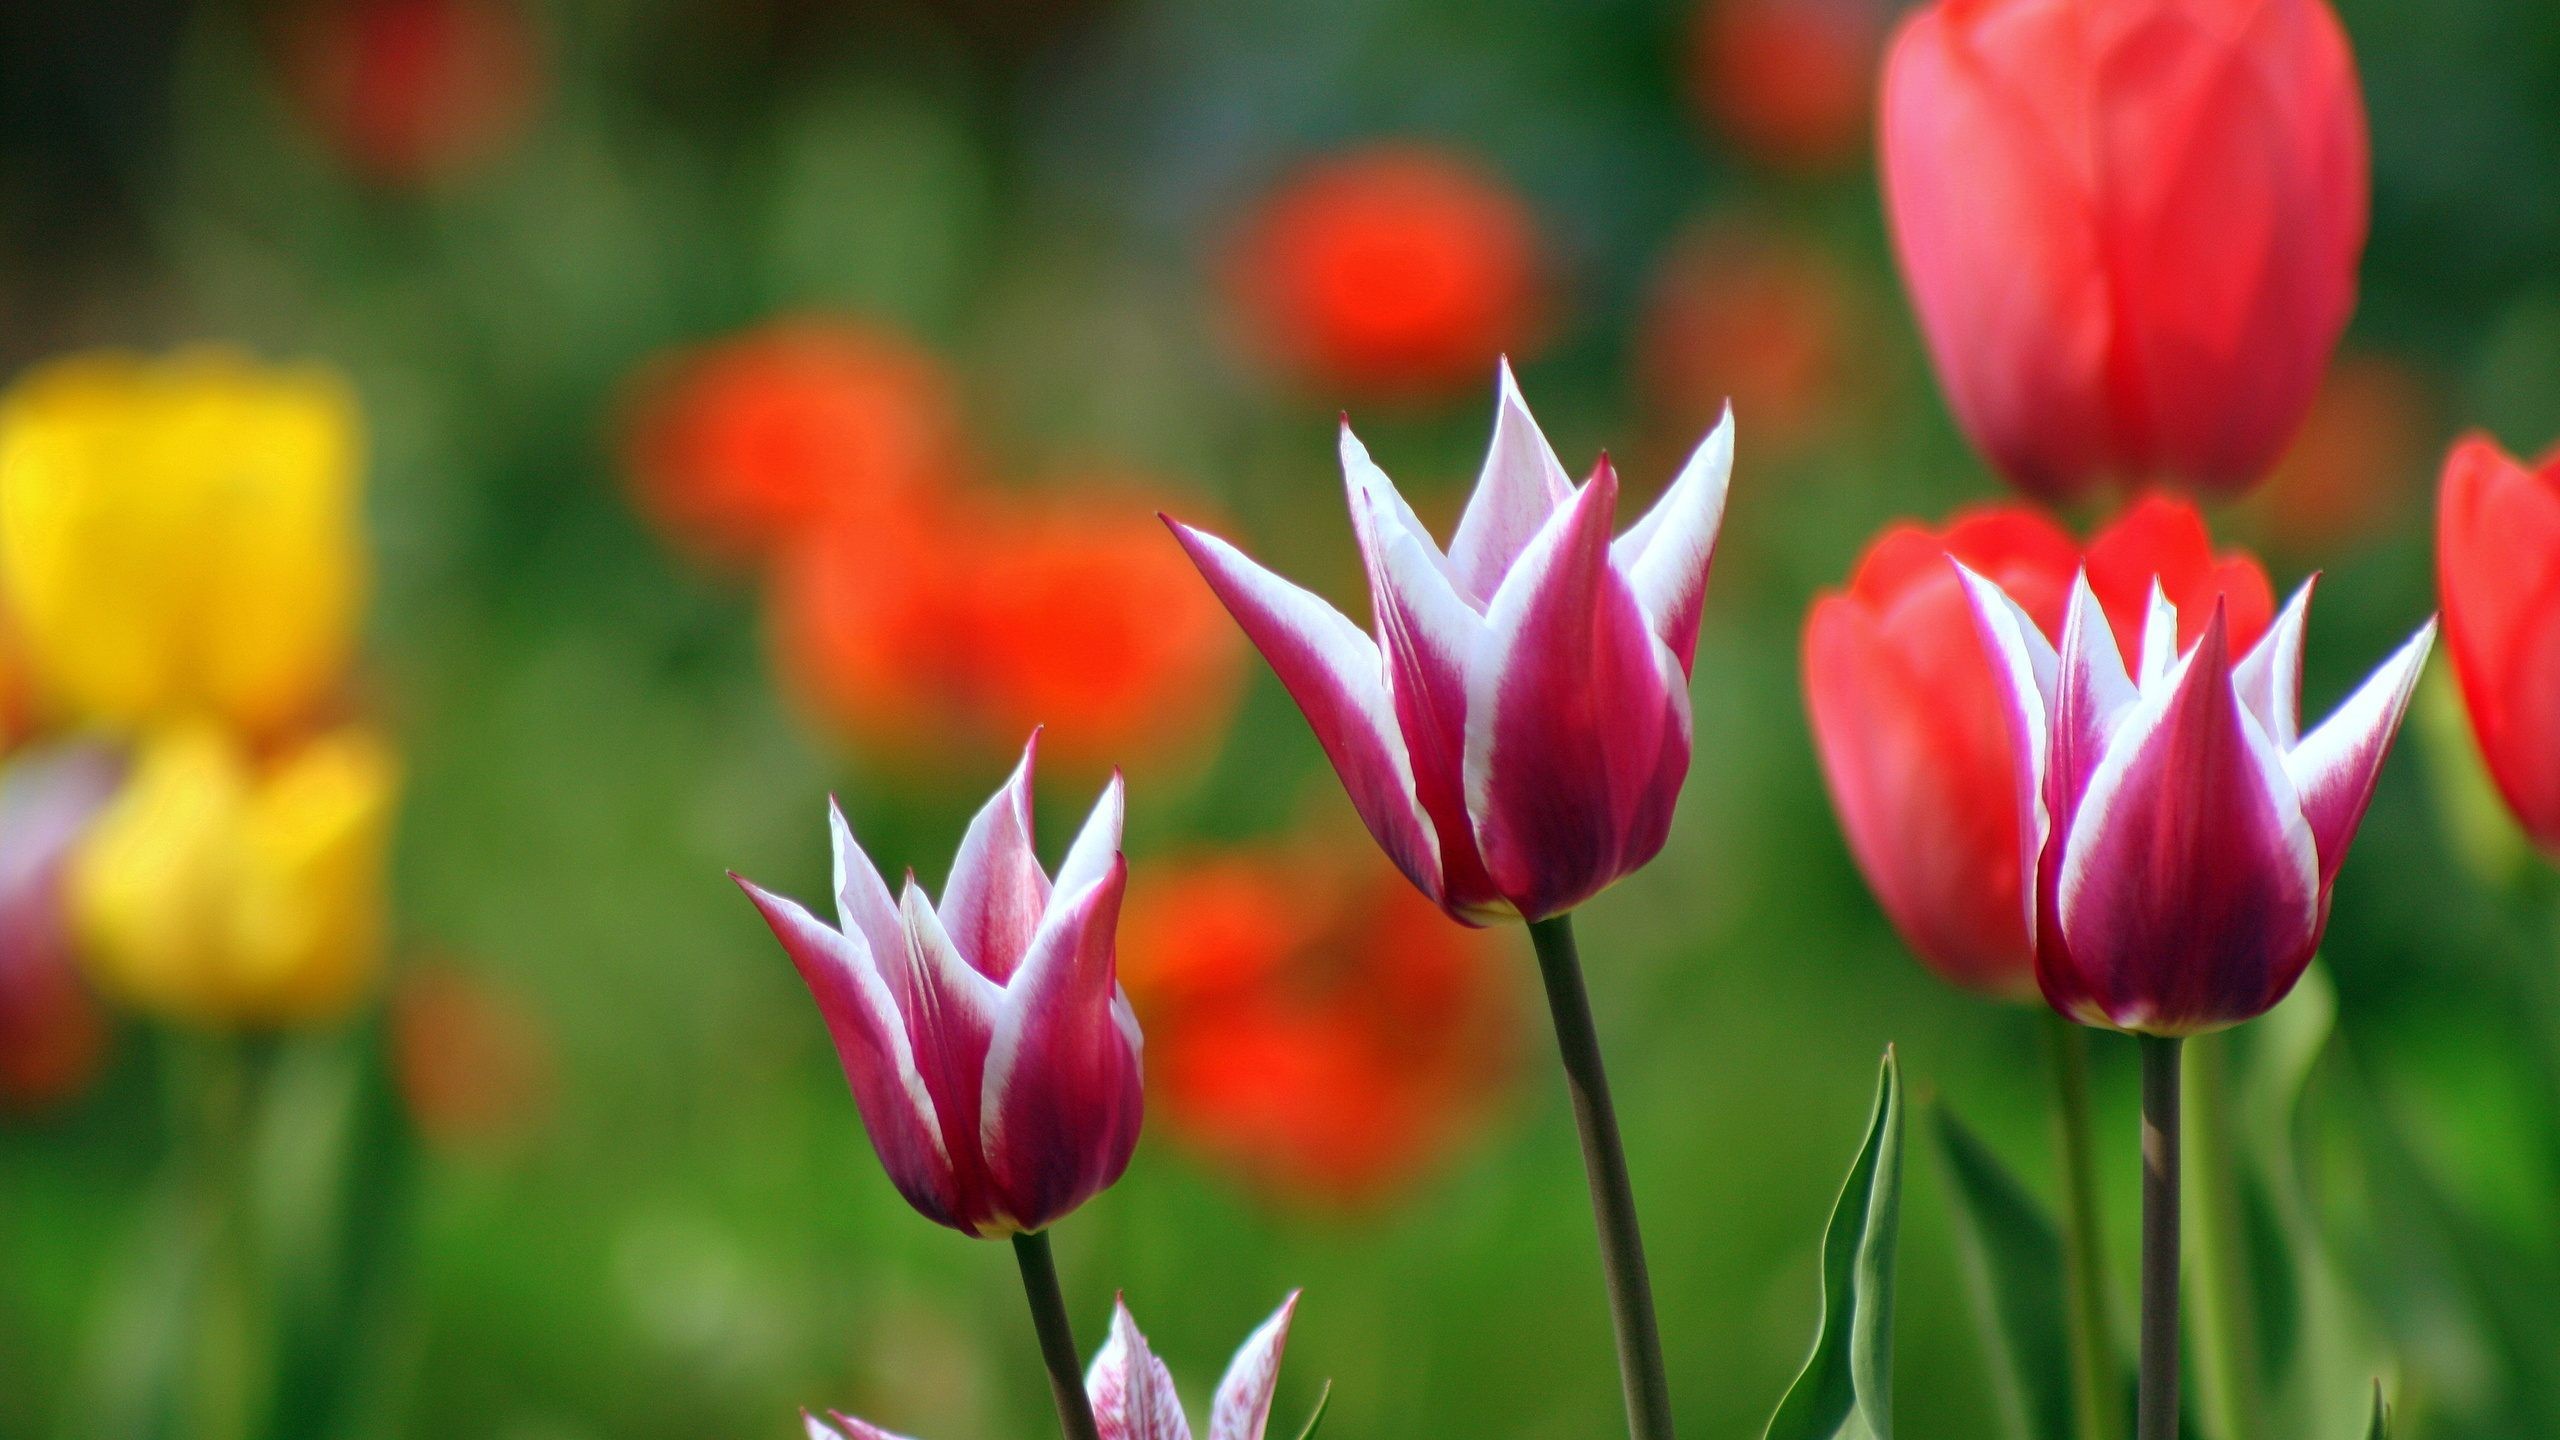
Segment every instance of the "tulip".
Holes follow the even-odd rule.
[[[2235,663],[2227,604],[2217,602],[2199,640],[2181,649],[2178,606],[2155,590],[2130,671],[2086,577],[2075,581],[2057,649],[2018,601],[1985,576],[1961,572],[2006,708],[2025,872],[2037,881],[2023,900],[2040,986],[2055,1009],[2083,1024],[2172,1038],[2219,1030],[2261,1014],[2286,996],[2310,960],[2326,922],[2334,879],[2364,812],[2435,635],[2431,620],[2321,725],[2303,734],[2298,717],[2303,632],[2311,586],[2299,590],[2264,638]]]
[[[532,18],[518,0],[341,0],[297,10],[286,79],[320,136],[362,179],[387,186],[410,187],[456,177],[496,158],[524,135],[545,84],[541,47]]]
[[[1582,487],[1570,483],[1504,366],[1492,450],[1446,554],[1347,427],[1340,438],[1353,527],[1367,567],[1377,625],[1374,641],[1322,600],[1261,568],[1225,541],[1174,521],[1175,535],[1306,715],[1370,831],[1411,881],[1455,918],[1474,925],[1509,916],[1533,922],[1563,914],[1653,858],[1663,844],[1690,755],[1691,713],[1686,686],[1733,454],[1730,415],[1697,450],[1654,509],[1613,543],[1618,480],[1604,458]]]
[[[95,1072],[105,1050],[106,1028],[95,1001],[77,974],[63,899],[62,871],[81,833],[115,789],[121,766],[109,752],[90,745],[25,751],[0,768],[0,1109],[37,1108],[76,1093]]]
[[[2348,41],[2325,0],[1938,0],[1913,12],[1891,46],[1883,86],[1880,151],[1895,248],[1943,387],[1972,442],[2017,485],[2044,496],[2076,495],[2103,481],[2163,480],[2232,491],[2263,478],[2307,413],[2354,302],[2370,191],[2365,117]]]
[[[2483,435],[2457,445],[2445,465],[2440,495],[2437,569],[2448,645],[2474,735],[2501,794],[2524,827],[2547,853],[2560,854],[2560,448],[2528,468]]]
[[[2008,792],[2010,760],[1999,684],[1973,632],[1970,608],[1948,555],[1996,582],[2031,614],[2043,639],[2055,640],[2073,575],[2083,566],[2119,643],[2138,639],[2149,592],[2158,583],[2185,617],[2184,642],[2196,639],[2217,595],[2227,601],[2234,645],[2254,644],[2273,611],[2270,587],[2257,561],[2241,553],[2216,557],[2201,516],[2184,502],[2155,496],[2131,508],[2084,549],[2040,510],[2016,504],[1971,509],[1937,531],[1905,522],[1889,528],[1866,550],[1845,589],[1820,598],[1807,617],[1803,657],[1805,691],[1822,767],[1856,862],[1907,945],[1943,979],[1997,998],[2031,1000],[2039,994],[2020,888],[2018,812]]]
[[[989,1239],[1040,1232],[1119,1179],[1135,1146],[1142,1112],[1140,1031],[1116,980],[1114,936],[1127,870],[1119,851],[1124,801],[1120,779],[1112,777],[1052,882],[1033,852],[1032,799],[1036,734],[1009,782],[982,808],[967,831],[938,907],[910,876],[896,901],[837,810],[831,809],[838,925],[828,926],[801,906],[740,880],[804,979],[823,1014],[871,1141],[897,1190],[927,1219]]]
[[[356,728],[326,734],[270,760],[253,759],[217,731],[199,726],[158,735],[144,742],[123,789],[98,817],[69,862],[69,903],[82,958],[103,991],[159,1018],[206,1029],[324,1024],[345,1014],[364,993],[380,964],[384,926],[384,869],[397,766],[381,739]]]
[[[1116,1304],[1109,1336],[1083,1380],[1101,1440],[1189,1440],[1193,1433],[1168,1369],[1154,1354],[1124,1303]],[[1236,1352],[1211,1401],[1206,1440],[1265,1440],[1280,1365],[1298,1297],[1294,1291]],[[837,1412],[825,1420],[804,1414],[807,1440],[903,1440],[892,1432]]]
[[[352,649],[365,568],[360,533],[360,445],[354,400],[337,376],[317,369],[266,369],[227,352],[205,350],[153,362],[103,354],[60,361],[29,374],[0,403],[0,597],[21,643],[39,710],[53,719],[123,728],[207,719],[266,735],[308,717],[338,683]]]

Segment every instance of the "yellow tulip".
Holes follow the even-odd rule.
[[[235,352],[205,349],[154,360],[105,353],[72,357],[31,370],[0,401],[0,603],[15,630],[39,711],[50,719],[127,729],[204,717],[263,734],[308,716],[339,680],[351,652],[366,576],[361,531],[361,440],[354,398],[340,377],[319,368],[266,368]]]
[[[363,996],[378,969],[384,935],[384,862],[397,781],[397,764],[381,739],[357,727],[324,734],[274,758],[255,761],[216,728],[195,726],[152,735],[141,746],[123,790],[98,817],[71,859],[67,880],[72,925],[82,956],[102,990],[149,1014],[179,1023],[218,1028],[311,1025],[340,1018]]]

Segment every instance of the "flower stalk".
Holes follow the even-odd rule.
[[[1568,914],[1530,924],[1580,1136],[1610,1298],[1631,1440],[1672,1440],[1674,1431],[1659,1329],[1625,1155]]]
[[[2103,1221],[2095,1171],[2087,1037],[2084,1028],[2048,1011],[2043,1023],[2053,1083],[2064,1214],[2063,1240],[2076,1434],[2084,1440],[2122,1440],[2123,1425],[2109,1279],[2104,1257]]]
[[[2179,1321],[2181,1166],[2181,1038],[2146,1034],[2138,1037],[2142,1060],[2142,1251],[2137,1422],[2137,1440],[2179,1440]]]
[[[1097,1424],[1081,1372],[1078,1351],[1058,1281],[1052,1250],[1045,1230],[1014,1234],[1012,1242],[1065,1440],[1100,1440]]]

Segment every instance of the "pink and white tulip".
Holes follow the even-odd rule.
[[[2075,583],[2057,651],[2023,609],[1991,582],[1967,570],[1962,575],[2005,699],[2019,797],[2028,919],[2041,989],[2057,1011],[2088,1025],[2173,1037],[2222,1029],[2266,1012],[2290,992],[2321,941],[2337,872],[2362,818],[2435,636],[2432,619],[2317,728],[2303,734],[2298,719],[2307,583],[2256,646],[2235,663],[2220,603],[2194,646],[2179,653],[2176,609],[2155,589],[2131,672],[2084,574]]]
[[[1086,1375],[1086,1388],[1101,1440],[1190,1440],[1193,1434],[1166,1365],[1156,1358],[1124,1303],[1116,1304],[1109,1335]],[[1237,1350],[1212,1400],[1205,1440],[1264,1440],[1284,1348],[1299,1296],[1294,1292]],[[856,1418],[834,1412],[826,1419],[804,1414],[807,1440],[905,1440],[900,1436]]]
[[[1173,521],[1174,533],[1300,706],[1374,836],[1409,879],[1453,916],[1472,925],[1510,917],[1536,921],[1566,912],[1649,861],[1663,845],[1692,750],[1688,687],[1708,571],[1725,503],[1733,449],[1730,414],[1697,450],[1651,512],[1612,541],[1619,481],[1604,456],[1586,483],[1574,486],[1532,417],[1505,365],[1491,452],[1445,553],[1344,423],[1340,444],[1351,517],[1372,590],[1373,636],[1316,596],[1262,568],[1225,541]]]
[[[1116,977],[1115,930],[1125,884],[1122,781],[1114,774],[1052,881],[1034,854],[1031,803],[1036,735],[1013,776],[970,825],[938,907],[909,874],[896,900],[831,805],[837,924],[831,927],[795,903],[740,880],[798,969],[822,1011],[873,1146],[898,1189],[924,1216],[966,1233],[991,1238],[1044,1229],[1117,1180],[1135,1148],[1142,1116],[1140,1031]]]

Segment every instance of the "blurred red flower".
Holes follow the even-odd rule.
[[[1031,493],[959,497],[948,510],[895,524],[835,525],[794,547],[775,572],[770,621],[781,668],[817,718],[852,744],[928,754],[1008,754],[1033,727],[1044,727],[1044,756],[1072,767],[1151,766],[1190,757],[1231,710],[1241,677],[1237,637],[1178,549],[1167,542],[1146,487],[1121,481],[1072,481]]]
[[[408,971],[396,984],[389,1004],[390,1058],[397,1091],[414,1126],[430,1144],[449,1150],[483,1152],[503,1149],[523,1139],[547,1119],[553,1098],[554,1064],[551,1038],[536,1012],[507,987],[466,967],[440,961]]]
[[[954,481],[964,465],[961,424],[953,381],[936,357],[897,334],[852,320],[804,318],[778,321],[661,361],[643,377],[630,411],[626,455],[637,502],[669,542],[717,565],[762,560],[795,535],[828,522],[861,529],[885,525]]]
[[[1783,452],[1809,440],[1827,422],[1836,422],[1859,326],[1851,283],[1842,266],[1817,245],[1745,221],[1713,221],[1673,246],[1656,268],[1636,339],[1636,377],[1661,429],[1684,439],[1711,428],[1730,400],[1740,432],[1755,455]]]
[[[104,1014],[79,974],[63,890],[64,870],[74,846],[120,782],[122,765],[102,748],[72,745],[26,750],[0,769],[0,1112],[39,1110],[84,1092],[103,1064],[111,1035]]]
[[[392,185],[419,185],[460,173],[502,151],[520,135],[533,114],[543,82],[541,52],[532,22],[516,0],[312,0],[296,13],[289,49],[290,83],[314,125],[348,165],[370,181]]]
[[[1442,148],[1390,142],[1318,161],[1267,198],[1249,218],[1228,259],[1227,278],[1248,342],[1271,364],[1301,386],[1373,398],[1430,399],[1478,387],[1506,350],[1517,358],[1540,340],[1547,299],[1547,260],[1534,215],[1521,197],[1466,156]]]
[[[2380,354],[2342,354],[2328,375],[2301,432],[2271,477],[2249,502],[2251,517],[2270,544],[2296,554],[2329,554],[2393,530],[2422,491],[2436,422],[2434,398],[2424,377],[2409,365]]]
[[[2004,703],[1950,555],[1998,585],[2053,639],[2059,632],[2073,575],[2083,567],[2125,653],[2136,653],[2154,578],[2179,610],[2180,643],[2192,646],[2222,596],[2235,652],[2255,644],[2273,619],[2273,593],[2259,562],[2241,551],[2215,555],[2201,515],[2187,502],[2154,496],[2133,505],[2083,549],[2040,509],[2019,503],[1966,510],[1939,530],[1904,521],[1887,528],[1862,556],[1846,589],[1820,597],[1807,618],[1803,680],[1822,766],[1854,857],[1907,945],[1949,982],[2003,998],[2034,1000],[2039,995],[2020,882],[2022,850]]]
[[[1389,867],[1310,838],[1141,866],[1134,872],[1120,935],[1121,973],[1148,1032],[1150,1107],[1182,1142],[1243,1181],[1287,1201],[1337,1207],[1382,1203],[1419,1180],[1480,1126],[1510,1073],[1517,1043],[1518,1007],[1493,933],[1456,926]]]
[[[1710,0],[1698,13],[1692,44],[1692,79],[1696,102],[1725,137],[1754,160],[1781,171],[1806,172],[1835,170],[1856,162],[1867,151],[1876,69],[1883,46],[1884,20],[1878,0]]]

